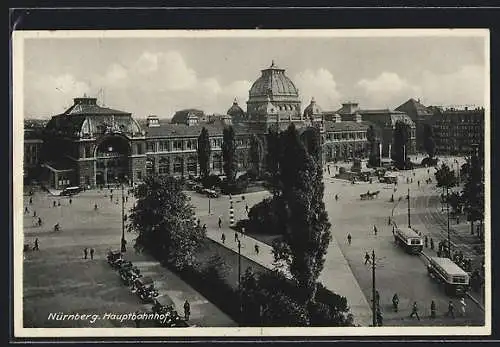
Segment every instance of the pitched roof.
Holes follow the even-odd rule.
[[[371,122],[363,121],[359,122],[351,121],[344,121],[340,122],[328,121],[324,121],[324,127],[326,132],[352,131],[363,131],[367,130],[372,123]]]
[[[432,112],[425,106],[418,101],[412,98],[410,98],[410,99],[401,105],[396,108],[395,110],[405,112],[409,114],[410,116],[414,114],[418,116],[432,116]]]
[[[60,115],[108,115],[117,114],[115,115],[122,114],[120,115],[127,114],[131,114],[128,112],[126,112],[96,105],[88,104],[74,104],[64,112]]]
[[[193,114],[199,117],[203,116],[204,115],[204,111],[196,109],[185,109],[176,112],[171,120],[172,123],[180,123],[187,124],[187,119],[190,114]]]
[[[163,138],[186,137],[198,137],[203,127],[207,129],[209,136],[222,136],[225,125],[222,121],[216,121],[209,123],[200,123],[195,125],[179,124],[170,123],[167,119],[160,119],[160,126],[156,127],[147,127],[147,125],[143,127],[146,133],[146,138]],[[250,133],[250,131],[245,125],[239,124],[232,124],[236,134],[243,134]]]

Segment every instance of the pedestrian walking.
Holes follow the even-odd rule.
[[[431,308],[430,306],[431,312],[431,317],[432,319],[436,318],[436,304],[434,300],[432,300],[431,303]]]
[[[420,181],[417,181],[418,185],[419,188],[420,186]]]
[[[34,244],[33,250],[34,250],[38,251],[39,249],[39,243],[38,238],[36,238]]]
[[[424,239],[425,247],[426,248],[428,248],[428,236],[426,235]]]
[[[187,299],[186,299],[183,308],[184,306],[184,312],[185,320],[187,321],[189,320],[190,312],[190,305]]]
[[[110,189],[110,193],[112,196],[113,193],[113,189]]]
[[[36,218],[37,216],[36,210],[34,210],[33,213],[33,217]]]
[[[84,259],[87,259],[88,257],[88,248],[84,248],[83,252],[84,254]]]
[[[128,202],[128,194],[125,198],[125,201]]]
[[[98,206],[95,202],[94,209],[95,210],[99,209],[98,208]]]
[[[382,311],[381,313],[380,307],[378,307],[376,313],[376,318],[378,327],[379,326],[383,326],[383,320]]]
[[[350,233],[349,235],[348,233],[347,238],[348,244],[351,245],[352,238]]]
[[[224,233],[222,233],[221,238],[223,245],[225,242],[225,240],[226,238]]]
[[[53,201],[53,207],[56,207],[56,201]]]
[[[72,203],[72,199],[70,197],[69,202],[70,206]]]
[[[218,219],[218,225],[219,229],[220,229],[222,225],[222,220],[220,216]]]
[[[399,297],[398,297],[397,293],[395,293],[392,299],[393,307],[394,311],[397,312],[398,312]]]
[[[113,196],[111,193],[110,198],[111,203],[113,200]]]
[[[42,226],[42,220],[39,216],[38,219],[38,226]]]
[[[415,315],[419,321],[420,319],[418,312],[418,308],[416,300],[413,304],[412,309],[412,311],[410,315],[410,318],[413,318]]]
[[[29,212],[28,208],[26,205],[24,212],[26,214],[30,213]]]
[[[339,197],[338,198],[338,194],[335,194],[335,200],[338,201]]]
[[[95,251],[94,248],[91,248],[90,251],[90,255],[92,261],[94,259],[94,255]]]
[[[466,303],[464,298],[462,297],[460,300],[460,306],[461,314],[464,318],[466,314]]]
[[[61,206],[61,203],[59,199],[58,204],[58,206]]]
[[[446,314],[447,317],[452,316],[450,317],[455,318],[454,306],[452,301],[450,299],[448,306],[448,310]]]
[[[235,230],[234,239],[236,243],[238,240],[238,234]]]
[[[374,224],[373,229],[375,236],[376,236],[378,231],[376,226]]]
[[[391,225],[391,217],[388,217],[388,225]]]
[[[259,248],[258,244],[255,244],[255,252],[258,256],[259,252]]]
[[[30,196],[29,202],[30,206],[33,202],[33,201],[31,197]]]
[[[330,167],[328,164],[327,167],[328,175],[330,175]]]
[[[249,211],[248,204],[245,205],[245,210],[248,216]]]
[[[365,255],[365,262],[364,264],[370,263],[370,256],[368,252],[366,252]]]

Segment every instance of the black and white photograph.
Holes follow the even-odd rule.
[[[17,337],[140,336],[357,336],[490,335],[491,329],[490,92],[489,31],[485,29],[341,29],[337,30],[90,30],[18,31],[13,34],[13,108],[14,332]]]

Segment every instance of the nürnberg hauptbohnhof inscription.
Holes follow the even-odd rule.
[[[15,140],[24,141],[22,202],[18,204],[22,234],[22,324],[24,328],[170,328],[211,327],[363,327],[383,331],[384,327],[461,327],[461,334],[488,323],[488,313],[489,220],[485,144],[488,140],[487,57],[485,34],[400,36],[368,35],[362,37],[333,32],[331,36],[282,36],[286,33],[245,37],[236,35],[178,37],[172,34],[139,38],[86,36],[61,39],[57,32],[23,39],[23,74],[21,103],[24,138],[17,132]]]

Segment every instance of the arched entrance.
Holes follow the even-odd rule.
[[[95,156],[96,160],[96,185],[104,185],[121,182],[127,179],[129,174],[129,157],[131,150],[129,142],[125,137],[117,135],[110,135],[103,139],[99,145],[96,148]]]

